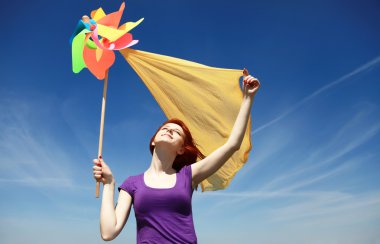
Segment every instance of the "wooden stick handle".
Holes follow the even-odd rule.
[[[102,104],[101,116],[100,127],[99,141],[98,152],[98,159],[101,158],[102,154],[103,140],[104,124],[105,112],[106,104],[106,100],[108,81],[108,71],[107,69],[104,81],[103,93]],[[99,198],[100,181],[97,181],[96,184],[96,198]]]

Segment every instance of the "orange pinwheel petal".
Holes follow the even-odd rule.
[[[102,50],[101,56],[97,58],[97,51],[98,49],[93,50],[95,49],[88,48],[85,44],[83,51],[83,55],[85,63],[87,67],[94,76],[100,80],[101,80],[105,78],[106,71],[111,67],[115,60],[115,55],[113,51],[106,50]],[[98,54],[99,56],[99,52],[98,50]]]
[[[118,11],[108,14],[97,21],[98,24],[101,24],[109,27],[118,28],[122,15],[125,7],[125,3],[123,2],[120,7]]]

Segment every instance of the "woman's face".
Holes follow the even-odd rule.
[[[163,125],[159,131],[157,133],[154,140],[154,143],[156,146],[160,144],[165,145],[169,145],[174,148],[177,152],[177,154],[182,154],[183,152],[183,148],[185,136],[184,132],[181,126],[178,125],[174,123],[168,123],[164,125]]]

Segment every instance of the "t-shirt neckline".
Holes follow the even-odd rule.
[[[173,187],[167,188],[157,188],[149,186],[145,183],[145,173],[146,172],[142,173],[141,178],[143,184],[146,188],[156,190],[168,190],[176,188],[176,187],[178,183],[178,173],[179,172],[175,173],[175,183]]]

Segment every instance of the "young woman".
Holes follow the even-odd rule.
[[[137,225],[137,243],[155,243],[159,244],[172,243],[197,243],[197,238],[195,232],[192,215],[191,200],[194,189],[199,183],[213,174],[238,150],[242,142],[246,128],[254,96],[260,87],[259,81],[255,78],[248,75],[243,80],[244,96],[240,110],[230,135],[226,143],[206,157],[196,147],[189,130],[182,121],[175,119],[169,120],[161,126],[151,140],[150,148],[153,156],[150,166],[145,172],[139,175],[128,177],[119,188],[119,194],[117,204],[114,209],[114,201],[115,181],[109,166],[100,158],[94,160],[93,173],[96,180],[104,183],[100,215],[100,231],[103,240],[111,240],[118,236],[128,219],[132,203],[134,208]],[[201,159],[196,163],[197,158]]]

